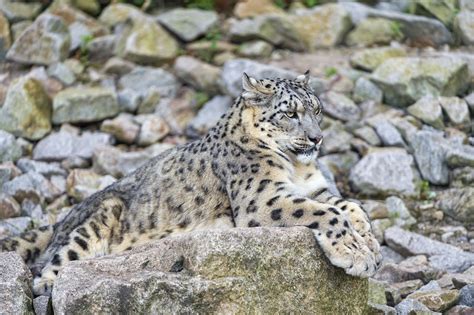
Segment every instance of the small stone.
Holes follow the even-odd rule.
[[[368,126],[364,126],[353,131],[354,135],[360,138],[368,143],[373,146],[380,146],[381,144],[380,138],[374,130],[374,129]]]
[[[135,65],[131,62],[122,59],[117,57],[113,57],[109,59],[108,59],[103,68],[103,72],[107,74],[122,76],[126,74],[131,72],[135,67]]]
[[[397,310],[397,315],[412,315],[433,314],[433,312],[423,304],[417,300],[411,299],[406,299],[402,301],[402,302],[395,306],[396,312]]]
[[[139,21],[145,18],[147,16],[138,8],[130,4],[120,3],[115,3],[107,6],[102,12],[99,18],[99,21],[108,26],[112,28],[118,24],[124,23],[128,20],[134,21]]]
[[[144,99],[153,91],[157,91],[162,98],[174,98],[178,90],[179,82],[173,74],[160,68],[144,67],[137,67],[130,72],[120,78],[119,85],[122,89],[128,89],[135,92],[135,94]]]
[[[216,12],[191,8],[192,9],[184,8],[176,8],[157,16],[157,21],[177,36],[182,40],[188,42],[192,41],[209,32],[212,28],[216,26],[218,22],[218,16]]]
[[[447,117],[452,124],[456,126],[463,126],[469,128],[470,119],[469,110],[467,104],[464,100],[457,97],[439,97],[439,102],[445,113]]]
[[[474,11],[464,10],[457,14],[454,23],[454,28],[455,32],[461,40],[465,45],[474,45],[474,26],[472,22],[474,19]]]
[[[416,220],[410,213],[402,199],[394,196],[386,198],[385,202],[389,213],[389,217],[394,221],[395,225],[401,227],[408,228],[415,224]]]
[[[358,106],[349,98],[342,94],[335,92],[330,91],[323,96],[324,104],[325,104],[324,109],[325,113],[334,118],[344,121],[352,121],[360,119],[361,112]]]
[[[459,58],[439,57],[441,58],[428,58],[408,57],[406,58],[392,58],[387,60],[380,65],[371,76],[371,80],[375,83],[383,90],[385,102],[388,104],[399,107],[405,107],[411,104],[423,96],[453,96],[461,93],[466,90],[467,86],[464,78],[469,77],[467,63]]]
[[[71,85],[76,81],[76,77],[74,73],[66,64],[62,63],[56,63],[49,66],[47,72],[49,76],[53,77],[61,82],[66,85]]]
[[[5,101],[0,111],[0,128],[17,136],[23,137],[32,140],[37,140],[43,138],[51,129],[51,103],[40,82],[34,79],[27,77],[23,77],[12,82],[9,87]]]
[[[371,48],[358,51],[353,54],[350,59],[350,62],[353,67],[362,69],[363,70],[372,71],[374,70],[385,61],[388,59],[398,57],[404,57],[407,55],[406,50],[402,48],[392,47],[378,47],[376,48]]]
[[[12,41],[10,31],[10,25],[8,21],[4,15],[3,15],[0,10],[0,60],[4,60],[5,57],[7,52],[11,45]]]
[[[393,21],[381,18],[366,18],[356,26],[354,30],[349,33],[346,38],[346,43],[350,46],[360,46],[364,47],[367,46],[388,44],[392,41],[401,41],[404,37],[399,25]]]
[[[396,315],[396,311],[395,309],[391,307],[386,305],[370,303],[369,301],[368,305],[368,309],[367,314],[370,315]]]
[[[223,114],[227,112],[231,105],[233,101],[231,97],[227,96],[215,96],[210,100],[206,103],[203,106],[199,111],[196,116],[192,119],[188,125],[188,133],[192,135],[204,135],[209,129],[215,125]]]
[[[0,253],[0,301],[2,301],[2,313],[7,314],[33,314],[33,306],[32,308],[33,295],[30,287],[32,280],[31,272],[18,254],[13,252],[6,252],[4,253]]]
[[[140,130],[140,126],[134,120],[134,116],[129,114],[123,113],[113,119],[109,120],[105,120],[101,125],[100,131],[112,134],[117,140],[124,143],[131,144],[137,139]]]
[[[101,176],[94,172],[90,170],[75,169],[71,171],[71,172],[67,178],[67,192],[68,196],[75,198],[79,202],[90,196],[94,193],[105,188],[117,180],[113,177],[108,175],[104,176]]]
[[[459,298],[459,292],[456,290],[434,290],[432,291],[417,291],[409,295],[408,298],[416,300],[420,302],[426,306],[431,310],[437,312],[441,312],[446,310],[455,305]]]
[[[0,163],[11,161],[14,162],[19,159],[22,155],[22,151],[14,136],[7,132],[0,130]]]
[[[252,41],[244,43],[239,47],[238,52],[240,56],[248,58],[263,58],[268,57],[272,54],[273,47],[272,45],[264,41],[260,40],[254,40],[256,41]]]
[[[77,135],[66,131],[62,131],[53,133],[40,141],[35,147],[33,151],[33,157],[35,160],[52,161],[60,161],[68,158],[77,157],[84,159],[90,159],[96,147],[103,145],[112,143],[112,138],[109,134],[94,132],[96,133],[85,132],[81,135]]]
[[[474,313],[474,307],[470,307],[463,305],[456,305],[450,309],[444,314],[449,315],[469,315]]]
[[[394,146],[405,147],[405,144],[401,135],[397,129],[391,124],[389,120],[381,118],[374,118],[369,120],[369,124],[374,127],[375,131],[381,140],[384,146]]]
[[[473,274],[469,274],[465,272],[464,274],[457,274],[453,275],[452,280],[452,282],[454,286],[456,289],[460,289],[467,285],[474,285],[474,276]]]
[[[16,218],[12,218],[1,220],[0,221],[0,237],[2,238],[20,234],[32,228],[33,224],[32,218],[28,217],[14,217]]]
[[[436,197],[437,201],[436,203],[436,207],[442,210],[444,213],[458,221],[468,224],[474,223],[474,187],[464,187],[462,188],[453,188],[445,190],[439,192]]]
[[[6,182],[18,176],[22,173],[20,169],[16,167],[14,163],[12,162],[5,162],[0,164],[0,187]]]
[[[23,173],[33,172],[41,174],[45,176],[50,177],[55,175],[66,176],[67,172],[61,167],[59,163],[49,163],[31,160],[27,158],[23,158],[17,161],[17,166]]]
[[[446,161],[448,165],[452,168],[457,168],[461,167],[468,166],[474,167],[474,146],[466,145],[460,145],[458,146],[452,146],[447,150],[446,155]]]
[[[50,201],[57,197],[60,193],[47,179],[40,174],[32,172],[30,172],[19,176],[8,182],[3,185],[3,192],[15,198],[18,202],[22,202],[25,199],[29,199],[35,202],[39,203],[45,200]]]
[[[413,292],[417,290],[423,286],[423,282],[418,279],[414,280],[411,280],[392,284],[386,287],[385,291],[388,305],[396,305],[400,303],[404,298]]]
[[[132,21],[130,25],[126,25],[118,39],[115,53],[120,57],[137,63],[154,65],[161,64],[174,58],[178,53],[178,44],[172,36],[151,18],[145,16],[139,21]]]
[[[430,125],[436,128],[440,129],[444,128],[442,109],[440,105],[439,99],[429,96],[425,96],[412,105],[407,108],[408,112],[415,117],[419,118],[421,120],[425,123]]]
[[[174,70],[179,78],[193,87],[198,90],[216,94],[219,90],[218,82],[220,78],[221,72],[219,68],[209,64],[203,62],[195,58],[187,56],[183,56],[176,59],[174,66]]]
[[[371,222],[372,224],[373,233],[376,239],[379,243],[383,243],[384,241],[384,231],[393,225],[392,220],[383,218],[385,219],[376,219]]]
[[[352,97],[354,101],[359,103],[370,100],[381,103],[383,98],[383,92],[373,83],[369,80],[361,76],[356,82],[354,88]]]
[[[34,298],[33,302],[34,312],[37,315],[52,315],[53,313],[51,298],[48,296],[39,296],[35,298]]]
[[[390,283],[397,283],[406,281],[419,279],[425,282],[435,279],[439,278],[442,273],[430,266],[426,257],[421,255],[411,257],[397,264],[392,263],[388,263],[382,266],[377,272],[374,277],[376,279],[382,281],[386,281]]]
[[[321,147],[321,154],[325,155],[333,153],[342,152],[346,151],[350,149],[350,143],[353,137],[351,134],[345,131],[344,127],[341,123],[336,121],[330,127],[323,130],[323,143]]]
[[[153,114],[147,115],[141,115],[136,117],[137,121],[141,123],[141,126],[137,142],[139,145],[146,146],[153,144],[164,138],[170,131],[170,127],[163,118],[157,115]]]
[[[414,167],[414,159],[404,149],[398,148],[384,148],[371,151],[362,158],[350,172],[349,180],[353,188],[358,191],[363,195],[372,196],[389,195],[418,196],[419,175]]]
[[[114,91],[110,89],[98,87],[71,87],[59,92],[55,97],[53,101],[53,114],[52,119],[55,124],[59,124],[67,122],[73,123],[86,122],[93,122],[102,120],[106,118],[112,117],[118,114],[119,108],[116,95]]]
[[[469,306],[470,307],[474,307],[474,284],[470,284],[465,286],[459,291],[459,300],[458,304],[461,305]]]
[[[48,13],[44,13],[16,39],[7,54],[7,58],[16,62],[30,65],[33,64],[47,65],[64,60],[68,56],[70,43],[70,37],[68,29],[61,18]]]
[[[396,264],[404,260],[404,257],[393,250],[389,247],[384,245],[382,245],[380,251],[383,257],[382,264],[392,263]]]
[[[12,197],[4,194],[0,192],[0,220],[16,217],[20,216],[21,214],[21,208],[17,201]]]

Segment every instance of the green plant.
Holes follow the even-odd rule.
[[[319,4],[319,0],[305,0],[304,2],[307,7],[313,7]]]
[[[332,67],[329,67],[325,69],[325,77],[328,78],[332,77],[333,76],[338,74],[338,72],[336,68]]]
[[[79,49],[81,62],[86,63],[88,60],[89,55],[88,44],[94,39],[93,35],[89,34],[81,37],[80,47]]]
[[[404,35],[402,31],[402,27],[400,23],[396,21],[393,21],[390,25],[392,31],[396,37],[396,38],[400,39],[404,37]]]
[[[431,189],[430,184],[428,181],[424,180],[422,181],[421,181],[419,189],[420,193],[420,198],[426,200],[430,200],[435,198],[437,193],[432,190]]]
[[[215,1],[213,0],[185,0],[185,6],[189,8],[196,8],[206,10],[213,10],[215,7]]]
[[[209,43],[209,48],[204,50],[205,49],[201,50],[198,54],[198,57],[204,61],[209,62],[211,62],[213,57],[218,51],[218,43],[221,38],[222,38],[222,34],[218,28],[213,29],[207,33],[204,40]]]
[[[284,0],[275,0],[273,1],[275,5],[283,9],[285,9],[287,4],[286,3]]]
[[[196,91],[194,98],[196,103],[196,107],[197,109],[201,109],[204,104],[209,100],[209,96],[205,92],[199,91],[197,93]]]

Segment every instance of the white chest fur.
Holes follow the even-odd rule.
[[[316,165],[312,163],[307,165],[301,164],[297,164],[295,167],[295,171],[292,180],[294,187],[293,189],[296,194],[303,196],[308,196],[318,190],[329,187],[328,186],[327,182],[322,173],[316,166]]]

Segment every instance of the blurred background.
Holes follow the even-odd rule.
[[[60,220],[73,205],[131,172],[155,155],[173,146],[199,138],[213,125],[240,93],[242,71],[258,78],[273,77],[292,78],[310,69],[312,77],[310,84],[324,102],[324,139],[320,161],[343,196],[361,200],[371,219],[376,236],[383,245],[384,265],[371,282],[371,301],[375,314],[388,314],[396,304],[397,309],[444,312],[451,314],[474,314],[474,109],[474,0],[394,0],[390,1],[268,0],[192,0],[176,1],[154,0],[115,1],[95,0],[20,1],[0,0],[0,238]]]

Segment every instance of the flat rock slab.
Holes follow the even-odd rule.
[[[0,314],[33,314],[33,298],[30,286],[32,279],[31,273],[19,255],[15,253],[0,253]]]
[[[71,262],[60,274],[53,290],[53,305],[55,314],[112,313],[162,313],[166,314],[257,313],[363,314],[367,308],[368,290],[367,280],[346,275],[343,270],[332,266],[319,248],[311,231],[306,228],[263,228],[198,231],[167,238],[125,253],[89,260]]]

